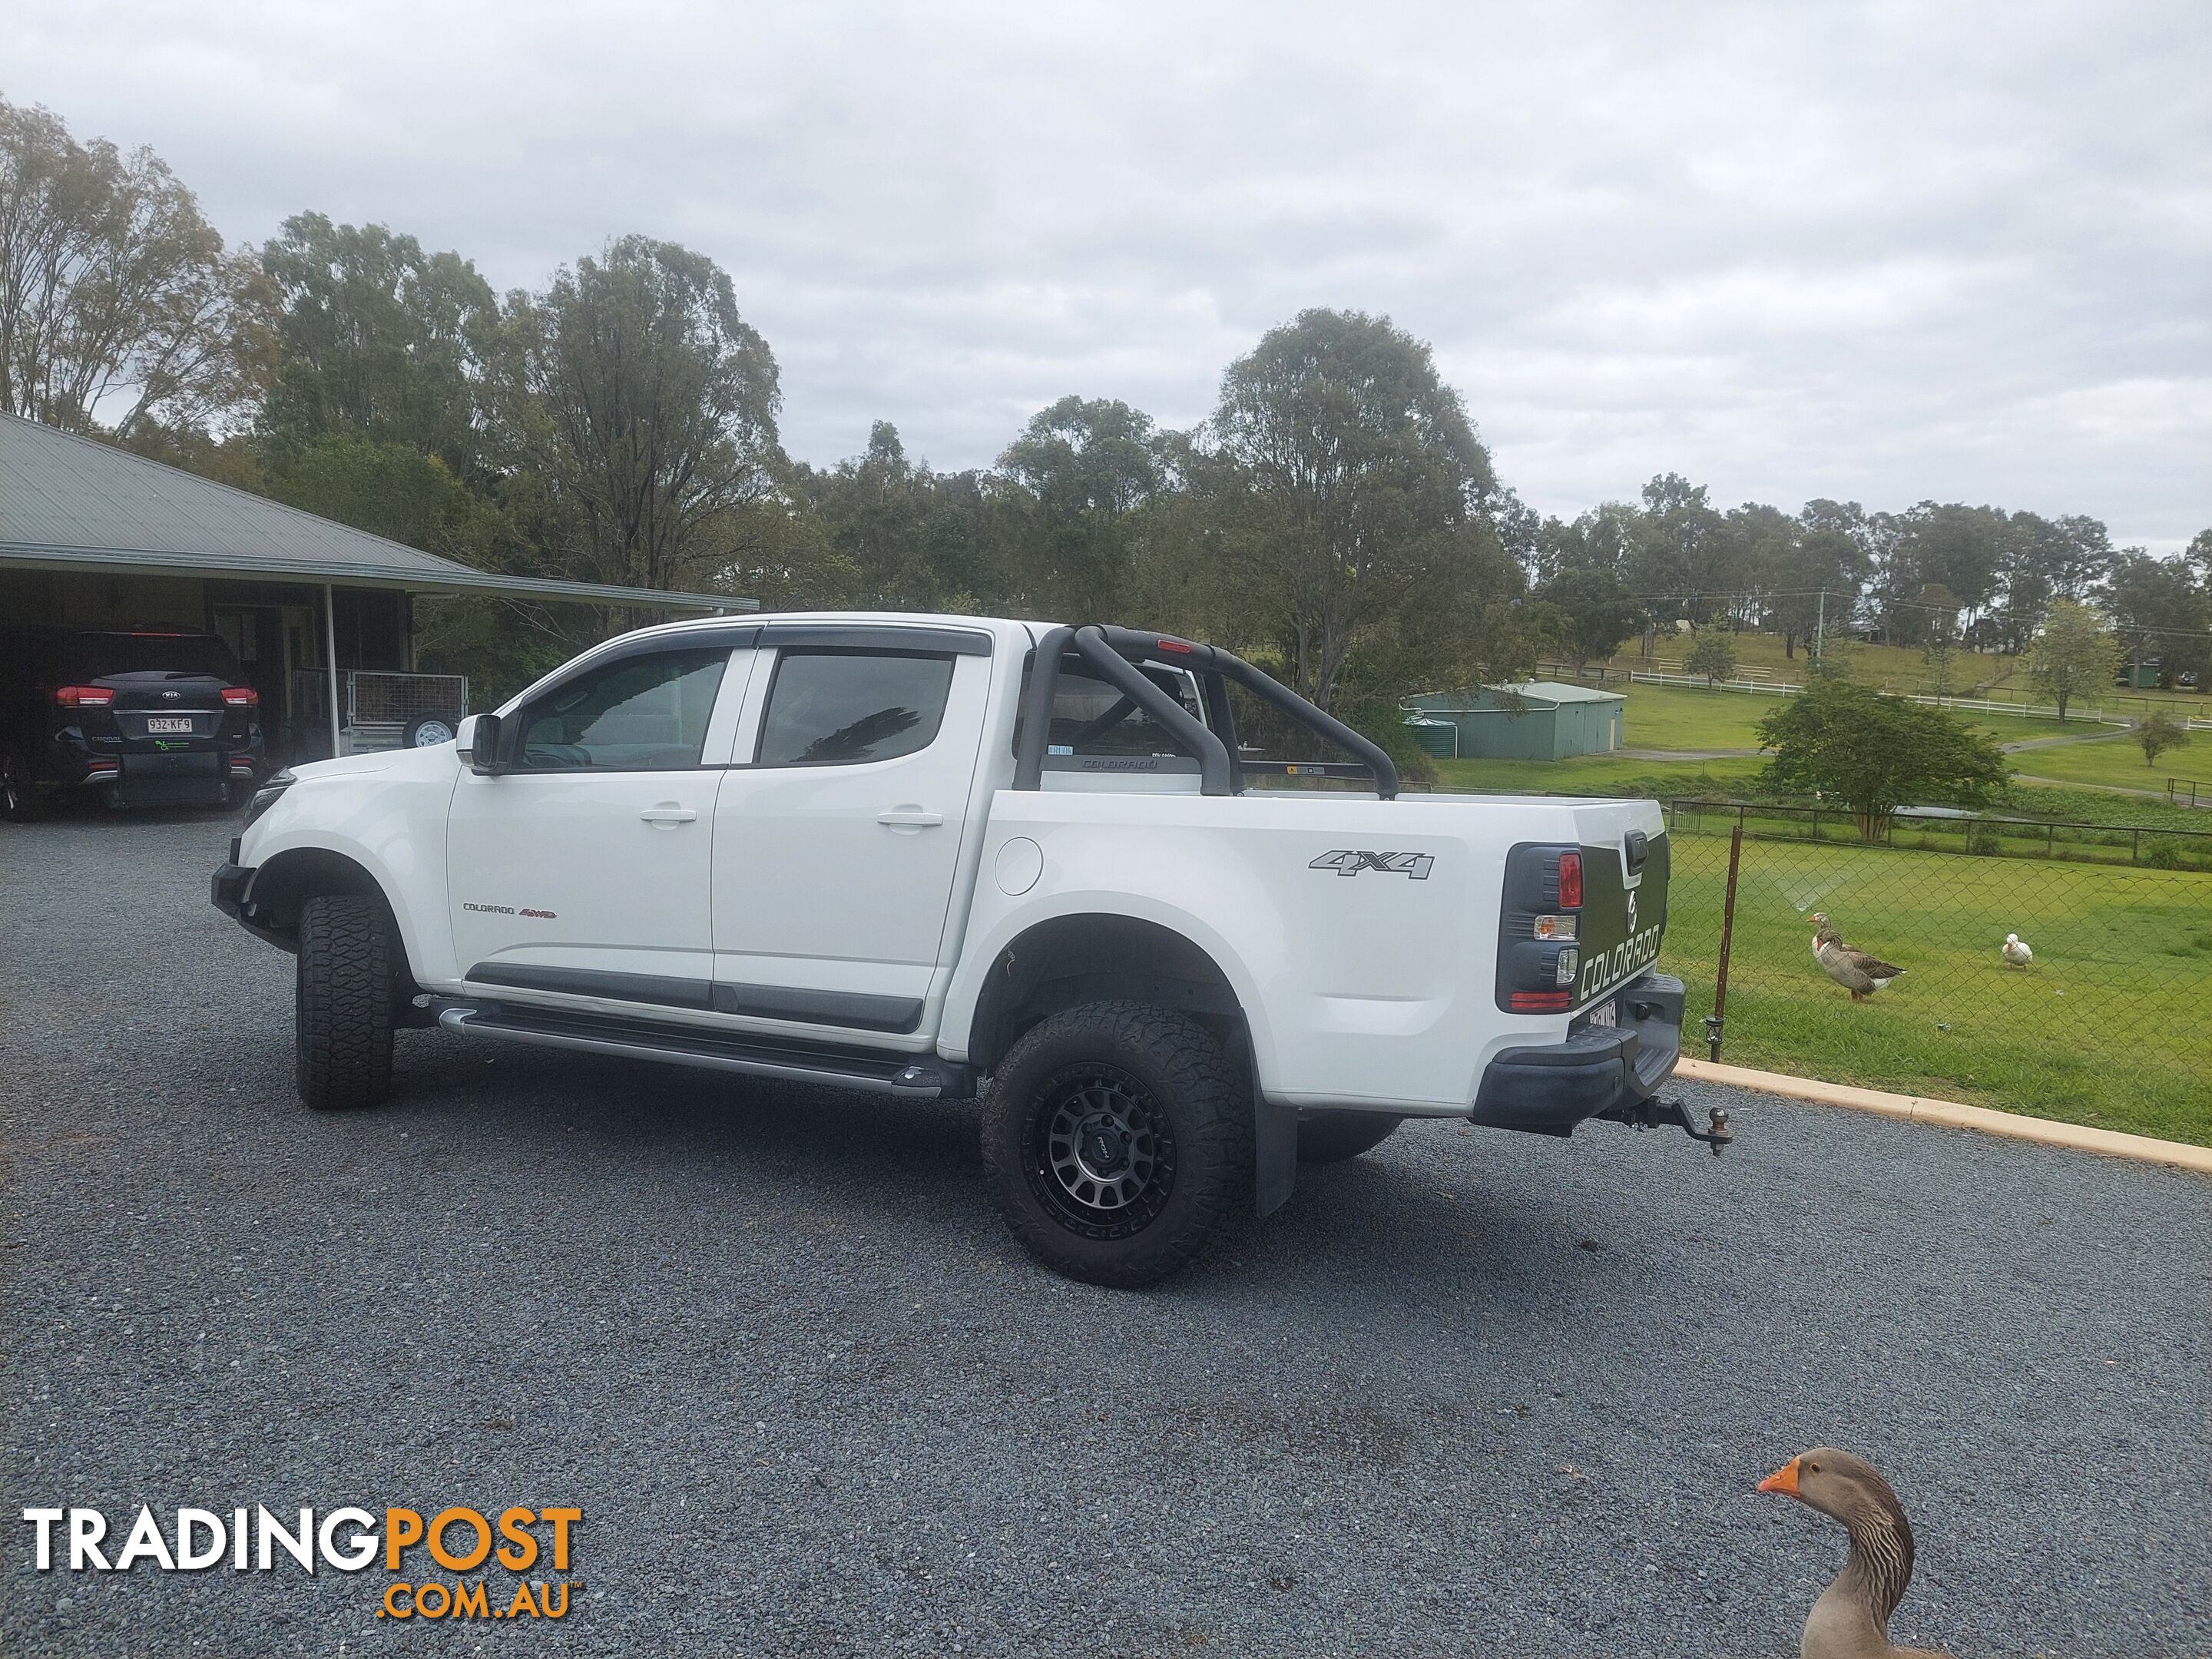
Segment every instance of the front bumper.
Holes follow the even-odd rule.
[[[214,871],[210,884],[211,903],[256,937],[288,952],[296,951],[296,939],[292,934],[277,930],[256,915],[252,906],[252,890],[258,867],[240,866],[237,861],[240,850],[240,838],[232,839],[228,860]]]
[[[1469,1118],[1474,1123],[1564,1137],[1585,1119],[1626,1109],[1650,1097],[1672,1075],[1679,1056],[1685,992],[1680,978],[1650,973],[1615,993],[1620,1023],[1613,1027],[1586,1025],[1572,1030],[1565,1042],[1504,1049],[1486,1067]]]
[[[231,858],[214,871],[211,881],[211,902],[216,908],[235,920],[242,920],[246,899],[256,870],[253,866],[242,866],[236,863],[239,842],[234,837],[231,844]]]

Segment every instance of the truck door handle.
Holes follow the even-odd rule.
[[[940,826],[944,822],[943,815],[914,809],[887,809],[878,815],[878,823],[897,829],[916,829]]]
[[[650,807],[641,811],[639,817],[643,821],[653,823],[678,823],[693,822],[699,817],[696,810],[679,807],[672,805]]]

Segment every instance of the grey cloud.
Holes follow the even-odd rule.
[[[854,452],[878,416],[939,465],[988,463],[1033,410],[1068,391],[1124,398],[1174,425],[1204,416],[1224,364],[1268,326],[1315,303],[1383,310],[1434,344],[1510,479],[1537,506],[1569,513],[1670,468],[1710,483],[1723,501],[1845,495],[1896,507],[1928,495],[2099,514],[2123,538],[2170,548],[2212,520],[2212,100],[2205,78],[2212,14],[2198,4],[1815,6],[768,8],[416,4],[210,9],[118,3],[20,9],[0,25],[0,88],[53,105],[80,131],[155,146],[233,237],[258,239],[301,207],[388,222],[472,256],[498,286],[536,284],[556,264],[629,229],[676,237],[721,259],[785,368],[787,443],[817,461]]]

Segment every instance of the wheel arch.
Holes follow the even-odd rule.
[[[411,995],[416,988],[412,965],[415,960],[402,920],[382,884],[367,866],[345,854],[324,847],[297,847],[276,853],[256,870],[247,900],[251,927],[278,947],[296,952],[301,912],[311,897],[348,893],[374,898],[381,907],[390,925],[392,943],[398,959],[393,964],[395,982]]]
[[[988,1073],[1025,1032],[1053,1014],[1085,1003],[1115,1000],[1140,1001],[1187,1013],[1214,1033],[1243,1065],[1251,1061],[1249,1024],[1245,1006],[1228,973],[1204,946],[1167,925],[1117,912],[1074,912],[1035,921],[995,951],[968,1025],[968,1058],[979,1072]]]

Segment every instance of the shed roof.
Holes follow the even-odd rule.
[[[687,610],[753,611],[758,603],[748,599],[524,577],[484,571],[21,417],[0,414],[0,567],[121,574],[184,574],[439,592],[477,592],[510,596]]]
[[[1556,704],[1576,702],[1625,702],[1624,694],[1567,683],[1547,681],[1513,682],[1498,689],[1513,691],[1526,698],[1539,699]]]
[[[1566,683],[1546,681],[1528,681],[1483,686],[1473,690],[1422,694],[1408,699],[1406,707],[1426,713],[1498,712],[1498,704],[1492,700],[1501,694],[1512,694],[1534,708],[1553,708],[1568,703],[1626,702],[1624,695]]]

